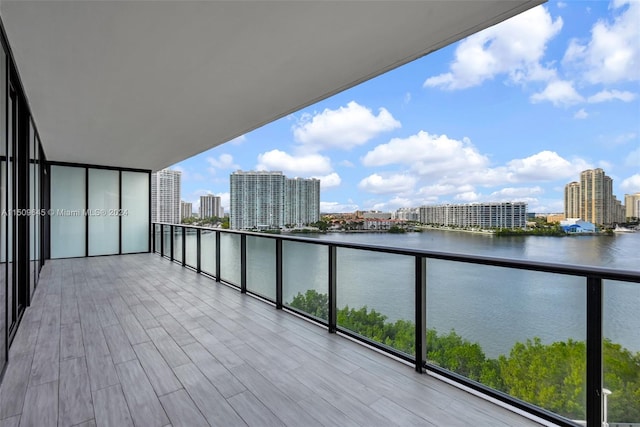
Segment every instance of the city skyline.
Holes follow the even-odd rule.
[[[617,2],[551,2],[421,59],[173,166],[183,172],[183,199],[197,205],[200,195],[211,193],[220,196],[225,210],[229,209],[229,174],[234,170],[281,170],[289,177],[318,178],[322,181],[321,211],[326,213],[373,209],[391,211],[430,204],[517,201],[528,202],[530,212],[564,212],[564,186],[586,169],[604,168],[613,180],[613,193],[623,202],[625,195],[640,192],[640,88],[639,3]]]

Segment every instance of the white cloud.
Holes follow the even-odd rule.
[[[408,165],[417,173],[424,175],[450,173],[482,168],[488,164],[488,158],[478,152],[469,139],[465,138],[461,141],[451,139],[444,135],[432,135],[421,130],[419,133],[403,139],[395,138],[388,143],[379,145],[365,155],[362,162],[366,166],[380,166],[392,164],[399,164]]]
[[[245,135],[241,135],[241,136],[235,138],[229,141],[228,143],[234,145],[242,145],[247,139]]]
[[[360,105],[354,101],[350,101],[346,107],[341,107],[336,110],[326,109],[322,112],[314,115],[305,114],[293,128],[294,138],[307,149],[313,151],[334,148],[348,150],[356,146],[362,145],[384,132],[398,128],[402,125],[384,108],[379,109],[378,115],[373,114],[369,108]]]
[[[574,118],[576,119],[580,119],[580,120],[588,118],[589,114],[587,113],[585,109],[580,109],[574,114]]]
[[[594,95],[587,98],[587,102],[592,103],[597,103],[610,101],[615,100],[626,102],[631,102],[636,98],[636,94],[628,91],[610,90],[603,90]]]
[[[583,170],[590,168],[590,165],[585,161],[579,158],[569,161],[558,155],[556,152],[546,150],[522,159],[514,159],[507,163],[507,174],[510,178],[510,182],[535,181],[551,181],[574,176]]]
[[[255,167],[259,170],[282,171],[286,174],[298,176],[307,176],[319,174],[327,174],[332,171],[330,159],[328,157],[317,154],[311,154],[296,156],[291,155],[278,149],[276,149],[263,153],[258,156],[258,165]]]
[[[369,193],[380,194],[393,194],[404,193],[412,190],[417,182],[417,178],[413,176],[396,174],[385,177],[378,174],[373,174],[360,181],[358,188]]]
[[[468,191],[470,192],[466,192],[460,193],[455,196],[455,200],[457,200],[463,203],[469,203],[474,202],[479,200],[483,196],[479,193],[474,192],[472,191]]]
[[[323,213],[342,213],[353,212],[358,209],[358,204],[348,203],[345,204],[337,202],[326,202],[320,201],[320,211]]]
[[[620,187],[628,194],[632,194],[640,192],[640,173],[633,175],[630,177],[623,180]]]
[[[540,65],[548,42],[560,32],[563,24],[561,17],[553,20],[546,8],[539,6],[465,39],[456,48],[455,57],[449,72],[428,78],[424,83],[424,87],[438,87],[449,90],[462,89],[476,86],[501,74],[507,74],[511,81],[518,83],[534,80],[547,80],[554,76],[555,72]]]
[[[207,157],[206,160],[210,166],[208,169],[210,173],[215,174],[217,170],[235,170],[240,169],[240,166],[233,162],[233,156],[229,154],[221,154],[218,158],[212,157]]]
[[[474,190],[474,186],[469,184],[458,185],[441,183],[437,183],[421,187],[418,191],[417,194],[430,200],[436,199],[440,196],[451,195],[459,193],[470,192]]]
[[[625,165],[627,166],[640,168],[640,147],[639,147],[628,154],[625,159]]]
[[[610,83],[640,80],[640,28],[638,24],[638,17],[640,13],[640,2],[634,1],[615,1],[613,5],[614,12],[618,14],[611,21],[600,20],[592,27],[590,40],[585,42],[577,39],[572,39],[563,59],[563,63],[574,66],[583,73],[585,80],[591,83]]]
[[[350,167],[351,168],[356,166],[350,161],[348,160],[344,160],[339,163],[342,166],[346,167]]]
[[[547,101],[551,102],[555,106],[568,106],[583,102],[584,98],[577,92],[573,86],[573,82],[564,80],[556,80],[547,84],[546,88],[541,92],[533,94],[530,98],[531,102],[536,103]]]
[[[341,178],[337,173],[334,172],[327,175],[321,176],[313,176],[312,178],[320,179],[321,183],[321,191],[331,188],[339,187],[342,181]]]
[[[493,201],[501,202],[510,201],[525,201],[525,202],[537,200],[537,199],[530,197],[533,196],[543,194],[544,190],[539,186],[533,187],[523,187],[519,188],[513,187],[507,187],[497,191],[493,192],[488,196],[488,200]]]

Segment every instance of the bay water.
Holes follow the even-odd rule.
[[[586,279],[578,277],[429,259],[427,263],[427,326],[445,334],[452,330],[466,339],[480,344],[489,358],[507,354],[514,344],[538,337],[545,343],[570,339],[586,340]],[[495,236],[488,234],[435,230],[419,233],[394,234],[384,233],[333,233],[308,236],[313,239],[365,244],[548,262],[566,265],[599,266],[640,273],[640,233],[558,237],[536,236]],[[406,320],[414,322],[414,261],[412,257],[351,249],[337,248],[337,306],[342,307],[373,309],[387,317],[387,321]],[[606,337],[634,352],[640,351],[640,283],[604,281],[604,331]],[[313,288],[320,293],[327,293],[328,273],[328,253],[327,246],[285,241],[283,245],[283,298],[286,304],[297,294]],[[247,240],[248,271],[247,276],[248,289],[275,300],[275,240],[250,236]],[[223,280],[239,284],[240,239],[238,235],[221,233],[221,275]],[[202,235],[202,270],[214,272],[214,233],[208,231]],[[187,262],[193,262],[195,246],[187,235]]]

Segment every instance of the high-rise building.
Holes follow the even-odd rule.
[[[221,212],[221,198],[212,194],[200,196],[200,218],[218,217],[222,217]]]
[[[309,179],[297,178],[291,179],[285,178],[285,216],[284,220],[286,225],[295,225],[300,226],[306,224],[314,223],[320,220],[320,180],[316,179]]]
[[[612,218],[613,195],[612,186],[612,180],[601,168],[582,171],[580,177],[581,204],[580,209],[581,213],[580,217],[584,220],[596,224],[612,224]]]
[[[640,192],[632,194],[625,194],[625,219],[629,220],[633,218],[637,219],[640,218]]]
[[[152,222],[159,222],[179,224],[181,220],[181,172],[168,169],[164,169],[152,174],[151,186],[152,188]]]
[[[313,223],[320,219],[319,197],[320,189],[320,181],[316,179],[288,179],[280,171],[235,171],[230,178],[230,225],[231,229],[279,228],[289,224],[295,225]]]
[[[625,222],[625,206],[617,199],[613,193],[613,180],[605,174],[604,170],[597,168],[582,171],[580,175],[580,182],[571,182],[565,186],[565,215],[569,218],[578,218],[599,225],[605,225],[609,226],[621,222]],[[576,210],[576,197],[578,200],[578,210]]]
[[[445,226],[492,228],[522,228],[526,227],[527,217],[527,204],[524,202],[505,202],[503,203],[482,203],[460,204],[450,204],[430,206],[424,206],[420,208],[420,222],[427,224],[435,224]]]
[[[564,195],[564,204],[565,208],[564,213],[565,218],[581,218],[580,207],[580,183],[574,181],[570,183],[565,186]]]
[[[190,202],[181,201],[181,208],[180,206],[181,212],[181,219],[189,218],[193,216],[192,207],[192,203]]]

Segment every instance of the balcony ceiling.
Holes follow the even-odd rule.
[[[254,129],[413,60],[539,4],[543,0],[423,1],[296,1],[59,1],[1,0],[0,12],[48,160],[142,168],[157,170],[240,136]]]

